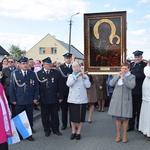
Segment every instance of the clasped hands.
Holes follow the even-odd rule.
[[[84,79],[84,73],[83,72],[79,72],[76,77],[78,78],[78,77],[82,76]]]
[[[124,79],[124,75],[126,74],[120,71],[118,74],[118,76],[122,79]]]

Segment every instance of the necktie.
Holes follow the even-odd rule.
[[[11,73],[13,70],[13,68],[10,68]]]
[[[136,64],[135,62],[133,65],[133,69],[136,65]]]
[[[49,71],[46,71],[46,74],[49,74]]]
[[[24,75],[25,80],[27,75],[26,71],[25,70]]]
[[[68,68],[70,68],[70,65],[68,63]]]

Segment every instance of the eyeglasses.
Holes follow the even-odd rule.
[[[12,61],[8,61],[8,63],[15,63]]]

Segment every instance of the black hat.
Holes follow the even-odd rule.
[[[72,54],[71,53],[67,53],[63,55],[65,58],[71,58],[72,56]]]
[[[134,56],[139,56],[143,54],[143,52],[138,50],[137,49],[134,53],[133,51]]]
[[[48,57],[42,60],[43,63],[51,64],[52,62],[50,57]]]
[[[19,63],[23,63],[28,62],[28,58],[26,57],[21,57],[18,61]]]

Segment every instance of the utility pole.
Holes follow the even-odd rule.
[[[70,17],[69,26],[69,54],[71,50],[71,33],[72,21],[72,17],[79,14],[79,12],[75,14]]]

